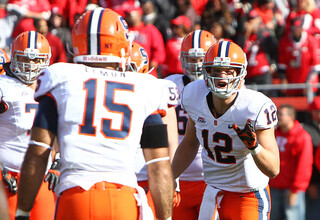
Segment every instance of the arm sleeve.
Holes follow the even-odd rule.
[[[52,97],[48,96],[44,96],[40,98],[39,103],[38,111],[34,121],[33,127],[39,127],[48,130],[54,134],[57,135],[58,117],[56,105],[55,101]]]
[[[140,144],[141,144],[141,148],[151,148],[168,147],[167,127],[163,123],[159,114],[155,114],[157,115],[152,115],[148,117],[145,121],[142,132]]]

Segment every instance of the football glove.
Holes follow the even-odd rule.
[[[179,191],[174,191],[173,202],[173,207],[178,207],[181,201],[180,191],[179,193]]]
[[[179,178],[176,178],[174,184],[175,188],[173,198],[173,207],[178,207],[181,201],[180,189]]]
[[[240,129],[236,124],[231,125],[236,132],[239,137],[243,142],[249,150],[253,150],[258,147],[258,142],[256,134],[251,122],[251,119],[248,119],[244,129]]]
[[[50,169],[47,174],[44,180],[44,182],[48,182],[49,184],[49,190],[55,191],[55,188],[59,182],[60,172],[60,164],[59,159],[55,159],[50,168]]]
[[[0,87],[0,113],[4,113],[7,109],[8,108],[8,104],[3,100],[3,93]]]
[[[6,187],[8,187],[9,194],[10,193],[16,194],[17,192],[17,179],[15,177],[11,176],[11,174],[7,172],[7,171],[0,163],[0,169],[2,174],[3,182],[4,182]]]

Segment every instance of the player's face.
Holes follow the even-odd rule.
[[[215,87],[222,89],[228,88],[227,87],[227,86],[231,87],[235,80],[236,79],[230,79],[236,77],[238,74],[239,70],[235,68],[216,67],[207,67],[206,70],[210,77],[215,77],[214,79]]]
[[[286,108],[280,108],[278,111],[278,125],[279,127],[284,126],[285,126],[293,120],[292,116],[290,114],[288,109]]]
[[[190,67],[190,71],[193,72],[201,72],[201,69],[203,68],[201,68],[204,57],[188,57],[186,58],[187,62],[187,63],[191,64]]]
[[[31,71],[32,72],[37,71],[38,67],[38,64],[44,64],[45,62],[44,58],[40,58],[30,59],[29,57],[23,56],[17,56],[17,61],[20,62],[20,65],[29,64],[31,65],[25,65],[24,68],[20,68],[23,69],[27,72]]]

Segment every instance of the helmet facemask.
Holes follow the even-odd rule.
[[[185,75],[186,74],[192,81],[202,78],[202,60],[205,56],[205,51],[201,48],[192,48],[187,52],[182,51],[181,54],[181,59],[182,67]]]
[[[208,89],[211,91],[217,96],[224,99],[229,97],[233,94],[239,91],[244,81],[246,73],[246,64],[236,63],[230,62],[230,57],[215,57],[214,62],[210,62],[204,63],[204,67],[202,70]],[[233,69],[237,72],[236,76],[232,77],[218,77],[211,73],[212,68],[223,69],[223,71],[227,71]]]
[[[35,49],[27,48],[23,51],[18,51],[20,50],[13,51],[11,63],[10,68],[11,72],[20,80],[24,83],[27,84],[32,84],[36,82],[37,81],[37,77],[40,75],[41,71],[48,67],[50,62],[50,54],[44,53],[40,53],[38,49]]]

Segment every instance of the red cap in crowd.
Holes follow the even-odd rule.
[[[259,17],[259,14],[257,10],[253,9],[248,13],[247,19],[249,20],[252,19]]]
[[[302,15],[297,17],[296,17],[292,19],[290,23],[292,27],[302,28],[301,27],[303,26],[304,20],[304,16]]]
[[[59,5],[52,5],[51,10],[51,12],[52,14],[63,15],[63,10],[61,6]]]
[[[123,14],[123,17],[125,13],[129,13],[128,14],[135,11],[136,12],[137,12],[141,15],[143,15],[143,10],[138,6],[133,3],[129,2],[124,2],[119,8],[115,8],[115,12],[116,10],[119,14]]]
[[[182,25],[187,28],[191,28],[191,22],[189,18],[183,15],[181,15],[171,20],[170,24],[173,25],[180,26]]]

